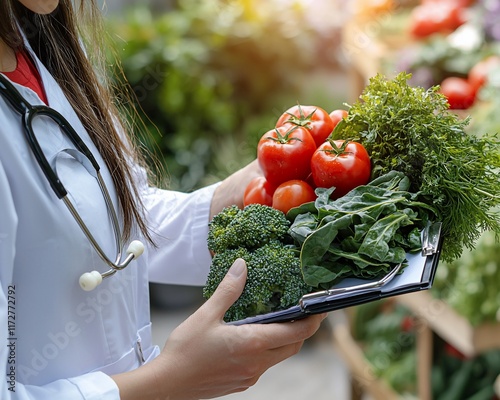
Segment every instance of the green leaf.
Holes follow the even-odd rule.
[[[400,258],[401,252],[390,248],[389,243],[392,239],[399,228],[412,223],[410,219],[405,213],[396,213],[385,217],[376,222],[367,233],[363,242],[359,249],[359,253],[367,255],[379,261],[390,261],[398,263],[404,261],[405,257],[404,256],[402,261]]]
[[[324,266],[316,265],[307,265],[303,270],[304,279],[305,283],[314,287],[319,287],[323,285],[321,284],[327,283],[327,287],[331,287],[331,283],[339,280],[344,277],[348,276],[352,269],[349,266],[345,265],[342,266],[338,265],[336,270],[330,270]]]
[[[350,225],[351,221],[351,216],[347,215],[329,222],[309,235],[303,243],[301,251],[301,264],[304,271],[305,276],[307,266],[320,265],[323,257],[329,249],[330,245],[337,236],[339,230],[344,229]]]
[[[364,274],[373,275],[377,275],[380,271],[384,271],[390,269],[390,264],[386,262],[380,262],[374,259],[367,255],[357,252],[358,253],[344,251],[337,248],[331,247],[329,251],[330,253],[349,260],[361,270],[368,269],[370,270],[364,271]]]
[[[305,240],[315,229],[317,225],[317,221],[315,217],[312,213],[308,212],[302,214],[298,214],[289,230],[289,234],[299,243],[302,244]]]
[[[310,211],[310,202],[304,210],[309,210],[303,214],[297,213],[289,231],[300,254],[301,266],[305,280],[313,286],[319,284],[323,287],[334,284],[338,280],[348,276],[362,278],[374,278],[387,274],[395,265],[406,262],[407,253],[421,248],[420,239],[420,232],[429,219],[432,208],[419,200],[418,194],[406,191],[409,183],[405,176],[397,172],[391,172],[366,185],[360,186],[338,199],[330,199],[331,190],[318,189],[319,200],[315,201],[316,213]]]

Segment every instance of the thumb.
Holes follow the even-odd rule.
[[[245,261],[239,257],[232,265],[214,293],[207,301],[205,305],[211,309],[217,319],[222,319],[225,313],[230,307],[240,296],[243,291],[246,281],[247,273],[247,269]]]

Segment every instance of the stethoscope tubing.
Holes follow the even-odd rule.
[[[53,170],[44,155],[32,127],[35,117],[40,116],[45,116],[57,123],[60,128],[72,142],[75,147],[87,157],[96,171],[99,172],[100,167],[90,150],[66,119],[57,111],[45,105],[33,105],[26,101],[22,96],[15,88],[12,83],[0,73],[0,90],[3,96],[9,103],[22,117],[23,126],[27,139],[37,161],[50,184],[59,199],[65,196],[67,192],[57,175]]]
[[[127,267],[133,259],[138,257],[143,252],[143,244],[137,241],[132,242],[134,250],[127,250],[127,257],[121,262],[123,244],[117,215],[108,190],[100,173],[100,167],[92,153],[68,121],[57,111],[45,105],[33,105],[26,101],[10,81],[0,74],[0,93],[21,116],[25,136],[37,162],[57,197],[62,200],[102,260],[111,268],[107,271],[100,274],[101,278],[106,278]],[[96,178],[105,201],[114,232],[117,256],[114,262],[108,257],[97,242],[68,197],[67,191],[56,173],[50,165],[44,154],[33,130],[33,120],[39,116],[46,116],[55,122],[78,150],[87,158],[95,171],[92,175]],[[81,282],[82,287],[86,290],[92,290],[84,288]]]

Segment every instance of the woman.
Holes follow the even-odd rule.
[[[171,334],[161,352],[151,341],[148,290],[148,280],[184,284],[204,284],[211,257],[206,247],[207,223],[213,215],[229,204],[239,204],[245,184],[260,172],[255,161],[219,184],[186,194],[150,188],[140,158],[124,134],[128,128],[119,115],[104,84],[105,76],[100,68],[97,43],[103,33],[93,24],[86,32],[77,29],[75,21],[88,17],[98,23],[100,17],[94,1],[82,1],[76,13],[70,0],[5,0],[0,3],[0,72],[31,105],[47,104],[65,117],[94,155],[118,213],[124,240],[139,239],[146,245],[146,252],[127,267],[106,279],[92,292],[80,289],[78,278],[87,271],[108,269],[64,203],[55,195],[26,142],[21,115],[4,96],[0,96],[0,306],[2,316],[0,330],[4,344],[0,348],[0,359],[7,376],[0,380],[0,398],[39,399],[190,399],[211,398],[243,390],[254,384],[267,368],[298,352],[304,340],[316,332],[324,314],[289,324],[252,325],[237,327],[224,324],[221,317],[241,293],[246,279],[246,267],[243,260],[237,260],[215,294]],[[103,193],[85,162],[55,122],[42,116],[33,121],[33,129],[48,162],[57,173],[78,213],[105,253],[113,258],[118,250]],[[82,41],[93,45],[83,49]]]

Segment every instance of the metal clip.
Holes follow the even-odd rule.
[[[378,288],[390,282],[399,272],[403,265],[402,262],[396,266],[384,277],[377,281],[351,286],[336,288],[331,289],[312,293],[302,296],[300,303],[302,305],[309,300],[314,298],[334,295],[346,293],[351,292],[355,292]]]
[[[430,223],[430,221],[422,233],[422,255],[427,256],[433,254],[437,252],[441,233],[442,222]]]
[[[136,342],[137,346],[137,351],[139,359],[141,363],[141,365],[145,363],[146,360],[145,360],[142,347],[142,342],[140,337],[138,337]]]

